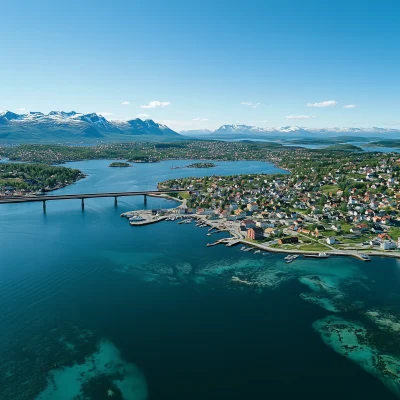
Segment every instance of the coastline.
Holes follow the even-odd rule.
[[[232,247],[240,244],[257,249],[272,253],[285,254],[296,254],[318,256],[322,251],[302,250],[296,249],[282,249],[271,247],[263,243],[257,243],[248,241],[242,234],[231,225],[230,227],[226,222],[215,220],[208,220],[206,216],[197,214],[180,214],[175,211],[182,207],[185,202],[165,194],[155,194],[151,197],[163,197],[168,199],[180,201],[181,203],[178,207],[169,209],[167,214],[162,216],[148,217],[146,216],[151,215],[151,211],[147,210],[142,210],[132,211],[121,214],[121,217],[128,218],[135,215],[141,216],[144,220],[137,222],[130,222],[130,226],[143,226],[163,221],[165,221],[168,217],[173,216],[177,219],[192,219],[202,223],[217,231],[224,232],[228,232],[232,237],[220,239],[212,243],[208,243],[206,247],[211,247],[216,245],[223,244],[228,247]],[[327,249],[322,252],[331,256],[348,257],[352,257],[365,262],[366,260],[361,257],[359,252],[352,250],[332,250]],[[391,253],[365,250],[363,253],[369,256],[392,258],[400,259],[400,253]]]

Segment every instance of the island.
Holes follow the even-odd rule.
[[[129,163],[125,162],[113,162],[108,166],[111,167],[120,167],[124,168],[127,167],[131,167],[131,165]]]
[[[200,163],[195,163],[185,166],[178,166],[170,168],[172,169],[176,169],[193,168],[212,168],[216,167],[216,164],[208,162],[209,163],[203,162],[198,162]]]

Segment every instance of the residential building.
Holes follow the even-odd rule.
[[[264,238],[264,230],[261,228],[260,228],[254,227],[256,228],[251,228],[247,230],[247,238],[253,240],[259,240]]]

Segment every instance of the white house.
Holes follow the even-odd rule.
[[[328,237],[326,240],[327,244],[332,245],[336,243],[336,241],[334,237]]]

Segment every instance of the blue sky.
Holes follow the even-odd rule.
[[[296,125],[318,127],[347,126],[379,126],[400,128],[400,7],[399,1],[363,1],[347,0],[323,1],[305,0],[223,1],[215,0],[157,1],[27,1],[2,2],[0,22],[1,51],[0,66],[0,109],[19,112],[56,110],[104,113],[109,119],[125,119],[144,114],[177,130],[206,128],[213,129],[223,124],[241,123],[262,126]]]

